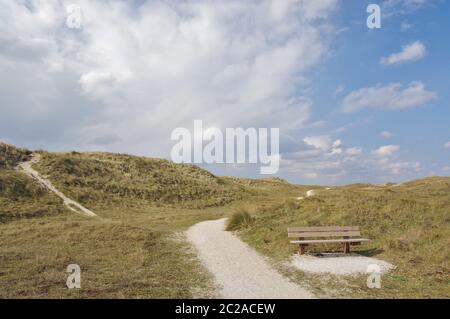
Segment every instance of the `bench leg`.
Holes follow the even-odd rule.
[[[346,242],[348,243],[344,243],[344,252],[345,254],[349,254],[350,252],[350,243]],[[347,236],[342,237],[345,239],[349,239],[349,237]]]
[[[306,251],[306,245],[304,244],[300,244],[299,247],[299,253],[300,255],[304,255]]]
[[[349,254],[350,252],[350,243],[344,243],[344,252],[345,254]]]
[[[306,251],[306,246],[308,245],[304,244],[299,244],[299,253],[300,255],[304,255]],[[304,237],[299,237],[299,240],[304,240]]]

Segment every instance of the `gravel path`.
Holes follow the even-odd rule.
[[[395,266],[385,261],[370,257],[367,257],[353,253],[349,255],[343,254],[325,253],[321,256],[307,255],[301,255],[303,256],[296,255],[292,257],[292,264],[299,269],[303,271],[322,274],[327,273],[337,275],[351,275],[365,273],[374,265],[380,270],[380,273],[385,273],[395,268]]]
[[[288,298],[292,299],[303,298],[313,298],[312,294],[303,288],[285,278],[269,265],[267,261],[230,232],[224,231],[224,225],[225,219],[207,221],[196,224],[187,231],[187,238],[196,248],[200,258],[206,267],[214,276],[219,289],[220,298],[225,298],[248,299],[252,298],[261,299],[267,299],[271,298],[276,299]]]
[[[77,213],[81,213],[87,216],[93,217],[98,216],[91,211],[80,204],[65,196],[64,194],[57,190],[49,180],[41,176],[37,171],[32,168],[32,165],[40,161],[40,154],[33,154],[30,161],[19,164],[18,167],[22,169],[24,173],[38,182],[50,191],[52,192],[62,199],[65,205],[71,210]]]

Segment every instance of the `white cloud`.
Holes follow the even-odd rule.
[[[88,94],[92,94],[95,96],[103,96],[109,93],[114,87],[117,81],[113,74],[109,72],[89,72],[84,74],[80,78],[79,83],[84,93]]]
[[[447,141],[444,145],[444,148],[449,149],[450,149],[450,140],[448,143]]]
[[[324,136],[317,136],[307,137],[303,139],[304,143],[309,146],[311,146],[317,150],[321,152],[327,153],[331,155],[338,154],[342,154],[343,152],[342,145],[342,141],[339,139],[333,141],[330,136],[326,135],[322,135]]]
[[[380,157],[387,157],[392,156],[400,150],[400,147],[397,145],[385,145],[387,146],[382,146],[371,152],[374,154]]]
[[[83,11],[82,30],[65,29],[65,4],[74,3],[68,0],[0,1],[0,97],[0,113],[9,115],[0,117],[0,136],[6,140],[34,148],[69,149],[97,149],[165,157],[170,153],[170,131],[179,126],[191,128],[194,119],[202,119],[207,127],[279,127],[292,132],[307,125],[313,105],[308,95],[298,92],[309,92],[309,71],[323,62],[329,54],[330,42],[336,33],[331,19],[338,2],[334,0],[308,0],[214,1],[205,0],[189,1],[99,1],[77,0]],[[343,140],[324,135],[306,138],[300,150],[281,156],[282,169],[293,179],[313,178],[327,184],[347,181],[356,177],[366,181],[383,176],[390,178],[394,173],[403,177],[419,168],[419,164],[399,159],[395,156],[381,157],[370,153],[357,146],[347,146]],[[413,107],[435,97],[434,93],[426,91],[420,82],[403,89],[398,83],[387,87],[368,88],[369,101],[357,96],[349,101],[361,103],[355,110],[368,107],[395,109]],[[392,93],[379,104],[374,95]]]
[[[302,140],[307,144],[307,145],[312,146],[315,148],[320,149],[324,151],[328,151],[331,149],[332,145],[332,141],[330,137],[328,136],[314,136],[312,137],[307,137]]]
[[[384,131],[380,133],[381,137],[386,138],[384,139],[388,139],[392,138],[393,134],[391,132],[387,131]]]
[[[414,26],[407,21],[405,19],[401,24],[400,29],[402,32],[406,32],[407,31],[413,27]]]
[[[378,169],[386,174],[389,174],[393,178],[399,175],[406,174],[412,174],[420,172],[422,169],[420,162],[415,161],[411,162],[407,161],[402,161],[395,158],[387,158],[383,157],[374,165],[378,165]]]
[[[398,181],[408,179],[416,178],[422,170],[421,164],[416,161],[410,161],[399,158],[398,153],[400,147],[396,145],[385,145],[365,155],[361,147],[346,147],[344,143],[340,139],[331,144],[332,139],[322,137],[319,139],[314,139],[314,143],[307,144],[310,148],[290,153],[284,154],[281,163],[280,171],[282,175],[291,178],[295,177],[306,182],[329,184],[340,184],[345,181],[362,182],[366,182],[370,180],[374,182]],[[335,148],[331,147],[334,143]]]
[[[402,47],[402,52],[394,53],[386,57],[381,58],[381,64],[388,65],[398,65],[403,63],[416,61],[424,57],[426,53],[426,48],[424,44],[419,41],[414,42],[409,44]]]
[[[350,156],[357,156],[362,154],[362,149],[358,147],[353,147],[346,149],[345,153]]]
[[[437,97],[436,93],[425,90],[425,85],[421,82],[411,82],[408,86],[403,88],[401,84],[397,83],[390,84],[386,86],[378,85],[373,87],[363,88],[352,92],[343,99],[342,106],[342,112],[349,113],[361,110],[361,109],[370,108],[393,111],[417,107],[422,106]]]
[[[434,4],[439,2],[441,0],[386,0],[381,4],[383,15],[388,18],[392,16],[411,14],[418,10],[428,7]]]
[[[276,0],[248,1],[233,0],[220,2],[206,0],[190,1],[98,1],[78,0],[82,10],[82,30],[72,30],[65,27],[66,11],[64,6],[74,2],[63,0],[37,0],[33,1],[0,1],[0,78],[1,112],[10,116],[0,118],[0,134],[26,145],[55,149],[70,148],[89,149],[93,140],[105,141],[104,136],[115,136],[114,143],[108,145],[108,150],[167,157],[170,153],[170,131],[179,126],[190,128],[194,119],[202,119],[205,125],[219,127],[283,127],[284,131],[300,128],[308,122],[312,107],[309,96],[301,93],[310,84],[306,80],[310,70],[326,59],[333,33],[330,17],[337,7],[338,0],[304,1],[280,1]],[[25,94],[17,95],[17,87]]]
[[[344,93],[345,87],[345,86],[341,84],[341,85],[338,86],[335,91],[333,95],[336,96],[342,93],[343,91]]]

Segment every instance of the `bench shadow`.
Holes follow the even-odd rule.
[[[323,258],[331,258],[359,256],[372,257],[382,253],[383,251],[382,249],[374,248],[370,249],[369,249],[354,251],[349,254],[346,254],[342,252],[338,251],[333,251],[311,252],[307,252],[306,254],[311,256]]]
[[[361,250],[357,251],[358,254],[368,257],[372,257],[382,253],[384,252],[383,249],[377,248],[373,248],[369,249]]]

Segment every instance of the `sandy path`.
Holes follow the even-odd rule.
[[[369,269],[377,268],[380,273],[385,273],[396,267],[388,262],[374,258],[364,256],[354,253],[349,254],[337,253],[323,253],[319,256],[309,255],[304,255],[300,256],[297,254],[292,257],[292,264],[299,269],[305,272],[319,273],[320,274],[327,273],[335,275],[345,275],[362,274],[370,272]]]
[[[65,196],[64,194],[57,190],[49,180],[41,176],[37,171],[32,168],[32,165],[40,161],[40,154],[33,154],[31,160],[27,162],[23,162],[17,166],[22,169],[25,174],[34,179],[50,191],[52,192],[62,199],[65,205],[71,210],[77,213],[81,213],[88,216],[93,217],[97,215],[91,211],[80,204]]]
[[[199,223],[190,228],[187,232],[187,237],[192,244],[196,247],[200,258],[208,270],[213,274],[220,289],[219,293],[221,298],[234,298],[241,299],[258,298],[265,299],[272,298],[276,299],[289,298],[314,298],[311,293],[282,276],[269,265],[267,261],[230,232],[224,231],[224,226],[225,218],[220,220],[208,221]]]

